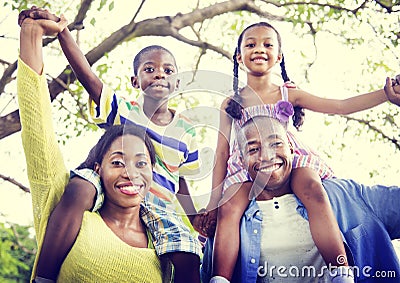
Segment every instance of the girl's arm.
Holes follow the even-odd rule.
[[[220,200],[222,196],[222,192],[224,180],[226,176],[227,170],[227,162],[229,158],[230,147],[229,143],[231,134],[232,120],[225,111],[228,104],[230,98],[226,98],[222,104],[220,110],[220,119],[218,135],[215,157],[214,162],[215,163],[213,171],[212,180],[212,190],[210,200],[207,206],[207,211],[213,210],[217,208]]]
[[[293,106],[297,106],[317,112],[329,114],[340,114],[344,115],[353,113],[371,108],[376,106],[388,100],[385,93],[383,89],[368,93],[341,100],[337,99],[331,99],[323,98],[316,96],[310,94],[304,91],[297,89],[289,89],[289,99]],[[394,89],[396,93],[400,93],[400,86],[396,85]]]

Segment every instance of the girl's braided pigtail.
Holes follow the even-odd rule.
[[[295,106],[294,109],[294,115],[292,116],[294,128],[295,127],[298,131],[303,124],[305,115],[304,109],[298,106]],[[291,82],[291,81],[287,74],[286,69],[285,62],[283,54],[282,55],[282,59],[280,64],[281,70],[281,76],[285,83],[287,82]]]
[[[237,48],[236,48],[234,53],[233,60],[234,61],[233,74],[234,78],[233,79],[233,86],[234,96],[229,100],[228,105],[225,110],[227,114],[229,114],[232,118],[236,119],[240,119],[241,117],[241,112],[243,108],[241,104],[242,100],[239,91],[239,84],[238,73],[239,65],[236,59]]]

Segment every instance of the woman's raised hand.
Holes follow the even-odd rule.
[[[22,25],[39,25],[43,31],[43,35],[48,36],[55,36],[60,32],[64,30],[68,23],[67,19],[62,15],[59,17],[51,13],[46,9],[38,8],[33,5],[31,9],[21,11],[18,18],[18,23],[22,28]]]

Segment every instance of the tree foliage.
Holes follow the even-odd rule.
[[[373,52],[391,51],[395,59],[399,59],[395,53],[397,48],[400,35],[398,31],[398,14],[400,6],[398,1],[333,1],[323,4],[318,1],[258,1],[232,0],[201,7],[199,2],[194,4],[191,11],[184,13],[177,11],[177,15],[168,15],[140,20],[135,20],[143,6],[150,5],[152,1],[144,1],[133,3],[140,6],[129,22],[113,31],[110,35],[102,36],[102,41],[91,49],[86,55],[90,64],[94,64],[124,42],[130,41],[140,37],[156,36],[171,37],[186,44],[198,47],[201,56],[206,51],[214,51],[227,58],[231,58],[231,52],[225,49],[223,44],[217,44],[206,41],[210,33],[205,30],[215,26],[212,22],[221,23],[221,16],[225,16],[223,22],[221,33],[234,31],[234,36],[243,26],[245,21],[254,14],[267,20],[293,23],[300,35],[309,34],[314,37],[321,31],[332,33],[341,38],[350,47],[356,44],[363,44],[366,40],[362,34],[357,34],[358,28],[370,27],[370,31],[382,44],[380,49]],[[100,4],[90,0],[80,1],[77,7],[74,19],[69,26],[70,30],[78,30],[87,24],[96,25],[96,17],[86,18],[89,12],[96,9],[100,12],[106,12],[114,8],[114,1],[102,0]],[[56,78],[52,78],[49,82],[52,100],[62,92],[69,89],[69,85],[75,81],[75,77],[69,67],[65,67]],[[20,130],[18,110],[4,115],[0,118],[0,138],[4,138]],[[0,80],[0,94],[4,93],[6,88],[15,78],[16,62],[3,62],[6,67]],[[382,68],[389,72],[393,68],[385,60],[375,61],[373,57],[365,63],[373,70]],[[44,1],[37,1],[37,5],[43,6],[57,12],[64,7]],[[3,5],[11,5],[13,9],[21,10],[28,6],[27,1],[14,1]],[[188,36],[182,32],[187,28],[192,29],[192,34]],[[53,39],[43,41],[48,46]],[[397,141],[395,147],[400,147]],[[228,24],[232,25],[229,30]]]
[[[29,281],[35,253],[36,244],[30,232],[28,227],[0,223],[0,282],[27,282]]]

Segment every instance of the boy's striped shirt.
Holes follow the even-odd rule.
[[[103,129],[116,124],[134,124],[145,128],[151,139],[155,148],[156,154],[156,163],[153,170],[153,182],[151,192],[171,205],[175,201],[175,195],[179,189],[179,176],[191,176],[197,174],[199,170],[199,164],[197,144],[195,139],[196,133],[194,128],[189,119],[179,114],[174,113],[174,118],[168,125],[164,126],[156,125],[144,114],[143,109],[140,103],[136,101],[130,101],[119,97],[114,93],[112,89],[103,84],[100,104],[98,107],[93,101],[89,101],[91,119]]]

